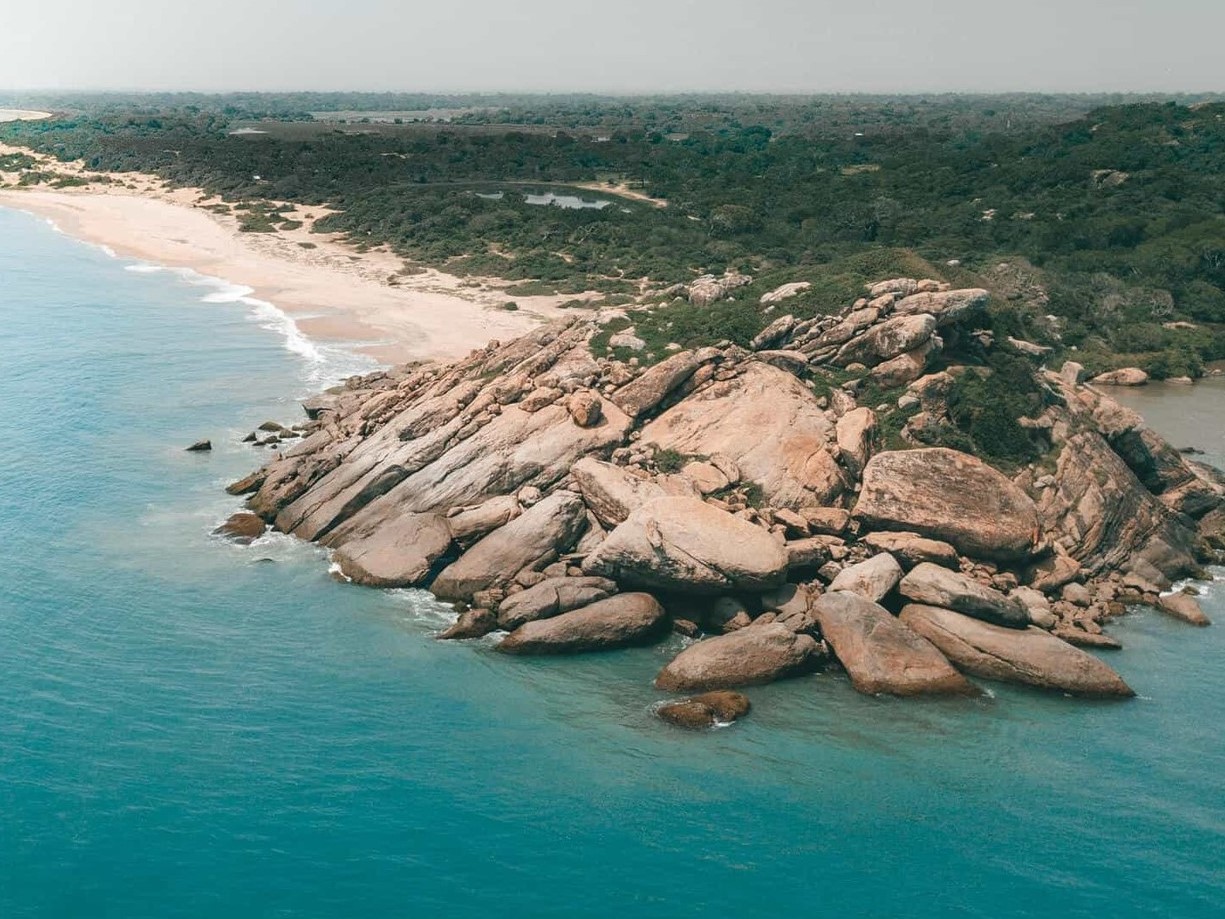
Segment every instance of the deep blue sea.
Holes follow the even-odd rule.
[[[221,489],[261,460],[237,440],[261,420],[298,418],[297,399],[361,365],[341,352],[319,352],[241,292],[179,273],[139,270],[21,213],[0,212],[0,888],[0,917],[110,917],[126,919],[609,917],[1221,917],[1225,906],[1225,581],[1214,584],[1208,606],[1222,624],[1203,631],[1142,611],[1112,629],[1127,648],[1109,658],[1141,696],[1125,703],[1088,703],[1001,687],[982,700],[907,701],[859,697],[842,677],[816,676],[750,691],[756,709],[743,723],[707,734],[682,733],[653,719],[651,677],[677,646],[541,662],[499,657],[485,646],[434,641],[446,612],[420,593],[361,589],[331,581],[323,554],[279,536],[241,549],[208,534],[238,503]],[[182,447],[203,436],[214,441],[212,454],[187,454]],[[1197,387],[1188,400],[1223,395]]]

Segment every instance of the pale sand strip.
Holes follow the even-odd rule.
[[[117,255],[171,267],[187,268],[254,289],[251,296],[270,302],[291,316],[308,338],[361,344],[358,349],[386,362],[458,357],[494,338],[504,340],[524,333],[542,321],[565,313],[558,306],[572,296],[513,297],[520,310],[504,311],[506,282],[495,279],[463,279],[434,270],[390,280],[404,268],[400,259],[387,251],[374,250],[361,255],[332,235],[309,232],[312,222],[327,212],[321,208],[300,207],[295,217],[305,223],[300,229],[273,233],[242,233],[235,217],[205,211],[201,206],[216,203],[194,189],[170,190],[154,177],[122,174],[118,183],[50,191],[40,188],[0,190],[0,204],[44,216],[70,236],[111,248]],[[78,164],[47,164],[59,174],[83,175]],[[0,145],[0,152],[27,152]]]

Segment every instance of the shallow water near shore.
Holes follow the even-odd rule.
[[[245,302],[203,302],[201,289],[168,272],[141,273],[26,216],[0,208],[0,335],[5,372],[0,429],[0,917],[302,917],[1067,916],[1216,916],[1224,899],[1225,784],[1224,583],[1211,584],[1205,606],[1222,624],[1203,631],[1142,611],[1111,628],[1127,649],[1108,658],[1141,695],[1126,703],[1087,703],[996,686],[984,699],[923,702],[858,697],[842,677],[816,676],[752,690],[754,713],[733,727],[697,735],[676,731],[653,719],[651,677],[677,645],[565,660],[504,660],[484,645],[435,642],[447,612],[420,593],[358,589],[331,581],[321,552],[278,536],[243,549],[210,538],[209,530],[239,504],[220,490],[262,459],[237,440],[262,420],[298,418],[297,399],[348,370],[339,357],[289,350],[284,331]],[[1194,387],[1167,412],[1203,411],[1221,431],[1225,408],[1213,389]],[[210,436],[211,454],[185,454],[183,445]]]

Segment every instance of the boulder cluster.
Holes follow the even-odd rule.
[[[1134,603],[1149,603],[1192,623],[1207,624],[1192,596],[1162,593],[1225,548],[1224,487],[1215,474],[1174,449],[1131,413],[1082,380],[1083,368],[1032,371],[1045,396],[1040,411],[1020,422],[1047,446],[1042,459],[1006,473],[968,453],[930,444],[925,434],[950,423],[948,396],[959,374],[986,370],[958,365],[959,344],[994,347],[990,332],[978,329],[988,292],[905,278],[881,282],[841,313],[809,319],[779,315],[745,348],[728,342],[674,353],[649,367],[592,353],[603,317],[577,318],[506,343],[494,342],[449,366],[407,366],[358,378],[308,404],[309,423],[264,468],[229,487],[262,522],[329,548],[344,578],[375,587],[425,587],[460,613],[442,638],[472,638],[503,631],[496,650],[515,655],[570,654],[649,644],[677,631],[688,644],[655,678],[660,691],[679,693],[724,691],[839,665],[862,693],[970,695],[978,691],[969,676],[1091,696],[1129,696],[1133,692],[1109,666],[1081,649],[1118,647],[1101,626]],[[749,707],[727,695],[700,697],[670,710],[676,723],[699,726],[731,720]],[[886,450],[882,419],[900,406],[905,421]],[[861,394],[891,390],[895,405],[860,405]]]

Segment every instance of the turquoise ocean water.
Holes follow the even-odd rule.
[[[1225,905],[1225,584],[1215,584],[1207,604],[1222,625],[1200,631],[1143,611],[1113,629],[1127,649],[1110,659],[1141,695],[1128,703],[1084,703],[996,686],[986,699],[922,702],[858,697],[843,678],[821,675],[753,690],[754,714],[735,727],[694,736],[653,720],[650,678],[676,646],[546,662],[500,658],[484,646],[433,641],[445,613],[420,593],[371,591],[332,582],[321,553],[277,536],[243,549],[210,538],[209,529],[239,505],[220,490],[260,459],[236,440],[264,418],[297,418],[296,399],[359,365],[341,352],[318,352],[237,290],[171,272],[140,271],[18,212],[0,210],[0,917],[251,918],[256,917],[841,917],[1220,916]],[[183,445],[207,435],[217,448],[209,455],[183,453]]]

